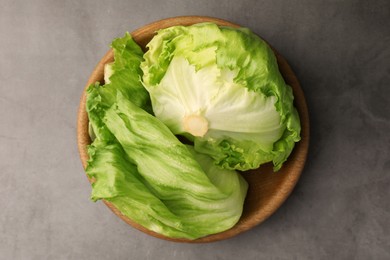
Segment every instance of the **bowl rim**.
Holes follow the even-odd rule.
[[[193,240],[178,238],[171,238],[149,230],[138,224],[122,214],[113,204],[105,200],[102,201],[108,208],[129,225],[145,233],[154,237],[175,242],[200,243],[213,242],[231,238],[252,228],[264,221],[276,211],[284,202],[288,197],[294,188],[304,168],[308,152],[309,144],[309,117],[307,105],[304,94],[298,80],[290,66],[284,58],[269,44],[268,44],[273,50],[278,62],[279,68],[284,79],[288,81],[293,90],[295,100],[294,104],[299,114],[301,122],[301,140],[296,144],[292,153],[294,156],[293,166],[295,170],[287,175],[280,186],[284,189],[278,189],[278,192],[272,196],[271,200],[267,201],[266,210],[263,210],[261,214],[257,214],[252,218],[250,222],[238,226],[238,223],[230,229],[223,232],[217,233]],[[91,142],[88,132],[88,116],[85,108],[86,102],[86,90],[89,85],[98,81],[102,82],[103,78],[104,65],[113,61],[113,52],[110,48],[93,70],[83,90],[80,100],[77,119],[77,141],[80,158],[84,169],[86,168],[88,158],[87,147]],[[215,23],[220,26],[243,27],[239,25],[222,19],[206,16],[177,16],[156,21],[148,24],[137,29],[131,33],[134,40],[141,46],[145,46],[151,37],[144,37],[144,35],[153,31],[152,35],[159,29],[165,28],[176,25],[181,25],[188,26],[196,23],[209,22]]]

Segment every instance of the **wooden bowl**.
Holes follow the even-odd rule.
[[[304,95],[297,79],[292,70],[285,59],[274,50],[278,62],[279,68],[286,82],[292,87],[295,98],[295,105],[299,113],[302,127],[301,136],[301,141],[297,143],[287,162],[283,166],[279,172],[274,173],[271,163],[263,165],[258,169],[241,173],[249,184],[249,188],[245,202],[242,216],[237,224],[229,230],[194,240],[169,238],[146,229],[125,216],[109,202],[103,201],[114,213],[127,223],[139,230],[155,237],[172,241],[197,243],[202,242],[210,242],[230,238],[250,229],[257,225],[266,219],[277,210],[290,194],[297,182],[304,167],[307,155],[309,143],[309,120],[307,107]],[[165,19],[152,23],[134,31],[131,34],[136,42],[145,50],[145,46],[152,38],[157,30],[168,27],[178,25],[190,25],[202,22],[213,22],[219,25],[235,27],[240,27],[239,25],[223,20],[209,17],[193,16],[184,16]],[[84,168],[86,168],[88,156],[86,148],[91,142],[88,132],[88,117],[85,108],[86,96],[83,90],[78,115],[77,130],[78,146],[81,159]],[[103,69],[105,64],[113,61],[113,51],[109,50],[96,66],[87,82],[86,87],[97,81],[103,82]]]

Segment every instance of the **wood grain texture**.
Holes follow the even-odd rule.
[[[297,143],[287,162],[283,166],[279,172],[274,174],[271,163],[263,165],[258,169],[241,173],[249,184],[249,190],[245,201],[243,214],[239,222],[232,228],[223,232],[194,240],[180,239],[175,239],[169,238],[146,229],[125,216],[109,202],[103,201],[114,213],[127,223],[137,229],[152,236],[163,239],[177,242],[200,243],[211,242],[230,238],[250,229],[264,221],[266,219],[278,209],[291,193],[299,178],[304,167],[307,156],[309,144],[309,118],[307,106],[303,92],[295,75],[285,59],[274,49],[280,70],[287,84],[292,87],[295,99],[294,102],[300,116],[302,129],[301,134],[301,141]],[[223,20],[211,17],[193,16],[178,17],[170,18],[149,24],[131,33],[135,41],[145,50],[145,46],[152,38],[157,30],[177,25],[190,25],[202,22],[213,22],[219,25],[235,27],[240,27],[239,25]],[[86,167],[88,158],[87,147],[91,142],[88,133],[88,117],[85,109],[86,97],[84,88],[81,98],[78,114],[77,131],[78,147],[82,163],[84,168]],[[110,49],[96,66],[91,75],[85,87],[85,88],[96,81],[103,82],[103,74],[104,64],[113,61],[113,53]]]

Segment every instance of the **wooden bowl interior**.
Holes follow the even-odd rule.
[[[249,188],[244,207],[243,215],[238,223],[232,228],[223,232],[194,240],[180,239],[175,239],[167,237],[146,229],[125,216],[109,202],[103,201],[112,211],[127,223],[141,231],[155,237],[172,241],[196,243],[216,241],[229,238],[239,234],[257,225],[263,221],[276,211],[289,195],[293,189],[304,167],[307,155],[309,144],[309,120],[307,107],[304,95],[297,79],[287,62],[283,57],[274,50],[276,56],[278,61],[279,68],[287,84],[292,87],[295,99],[294,102],[300,116],[302,129],[301,134],[301,141],[297,143],[291,155],[280,171],[276,173],[273,172],[271,164],[266,164],[255,170],[244,172],[242,174],[249,184]],[[238,25],[224,20],[208,17],[190,16],[165,19],[145,26],[131,33],[135,41],[145,50],[145,46],[152,38],[157,30],[177,25],[190,25],[202,22],[212,22],[222,26],[241,27]],[[80,156],[84,168],[86,167],[88,156],[86,148],[91,142],[88,133],[88,118],[85,108],[86,96],[84,90],[83,92],[79,106],[77,133]],[[87,83],[86,87],[95,82],[103,82],[103,69],[105,64],[113,61],[113,53],[110,49],[96,66]]]

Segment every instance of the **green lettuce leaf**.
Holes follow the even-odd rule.
[[[92,84],[87,90],[87,97],[86,108],[89,118],[90,135],[95,139],[106,140],[110,139],[111,134],[107,131],[105,126],[102,122],[102,114],[106,108],[110,107],[115,103],[117,92],[121,92],[126,98],[145,110],[152,114],[152,109],[149,95],[141,83],[142,71],[140,68],[140,64],[143,59],[143,50],[134,41],[128,32],[123,37],[115,39],[111,45],[114,55],[114,62],[106,65],[104,72],[105,84],[101,86],[99,82]],[[100,103],[99,107],[95,104]]]
[[[115,136],[115,140],[109,144],[96,139],[89,149],[90,158],[86,172],[94,180],[92,196],[92,200],[105,199],[113,203],[122,213],[146,228],[167,236],[193,239],[224,231],[234,226],[240,218],[247,189],[247,183],[238,173],[228,170],[223,170],[213,164],[213,160],[205,155],[199,154],[190,147],[182,144],[162,122],[128,100],[119,92],[116,101],[109,109],[101,108],[105,111],[103,121],[108,130]],[[96,92],[94,87],[91,92]],[[96,106],[101,106],[97,101]]]

